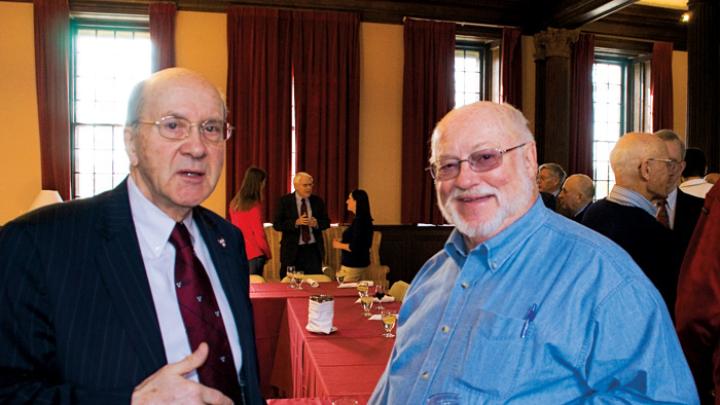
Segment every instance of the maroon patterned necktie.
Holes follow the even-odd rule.
[[[301,237],[303,242],[308,243],[310,242],[310,231],[309,226],[303,225],[299,228],[301,228]],[[301,215],[307,215],[308,213],[306,202],[305,198],[301,199],[301,208],[300,206]]]
[[[241,403],[240,388],[230,346],[220,311],[208,276],[202,264],[195,255],[189,233],[184,224],[180,222],[176,224],[170,236],[169,241],[176,248],[175,271],[175,286],[181,313],[192,351],[195,351],[201,342],[206,342],[209,347],[209,353],[207,359],[203,365],[197,369],[200,382],[205,385],[219,390],[237,403]]]
[[[656,201],[656,207],[657,209],[656,214],[656,218],[661,224],[667,228],[671,227],[670,226],[669,221],[669,217],[668,212],[666,206],[668,202],[664,199]]]

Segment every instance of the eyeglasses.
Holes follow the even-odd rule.
[[[453,179],[459,175],[461,166],[463,162],[467,162],[471,170],[477,173],[489,171],[498,167],[502,164],[502,158],[504,154],[524,146],[530,142],[526,142],[516,146],[502,150],[497,148],[479,150],[469,155],[467,159],[457,160],[459,159],[445,159],[433,164],[426,168],[430,173],[434,180],[444,181]]]
[[[165,116],[156,121],[136,121],[137,124],[142,124],[153,125],[157,127],[160,135],[167,139],[174,140],[182,140],[188,137],[192,127],[197,126],[200,134],[203,138],[212,143],[219,143],[225,141],[231,137],[234,128],[227,122],[219,120],[207,120],[200,123],[193,123],[186,119],[181,117],[171,116]]]
[[[667,167],[671,169],[675,168],[679,163],[673,159],[652,158],[651,158],[646,159],[649,161],[657,161],[666,163]]]

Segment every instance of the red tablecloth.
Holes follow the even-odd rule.
[[[309,288],[299,291],[291,289],[287,284],[267,283],[251,285],[250,295],[253,303],[257,344],[263,393],[269,398],[279,394],[294,397],[286,403],[324,404],[329,399],[350,397],[364,404],[369,397],[385,367],[394,341],[381,336],[383,330],[381,321],[370,321],[363,317],[360,305],[353,302],[358,298],[355,289],[338,289],[336,283],[321,283],[318,288]],[[308,307],[308,296],[318,294],[327,294],[335,297],[335,314],[334,323],[338,330],[330,335],[316,334],[306,331]],[[399,309],[399,304],[393,303],[384,305],[395,310]],[[300,400],[309,402],[291,402]]]
[[[272,397],[278,394],[270,385],[271,375],[276,357],[278,337],[280,333],[281,325],[287,324],[286,311],[286,302],[288,297],[309,297],[310,295],[325,294],[337,297],[348,296],[357,297],[356,289],[338,289],[336,283],[320,283],[316,289],[303,284],[303,290],[290,289],[289,284],[275,283],[250,284],[250,295],[253,305],[254,320],[261,386],[263,394],[267,397]]]

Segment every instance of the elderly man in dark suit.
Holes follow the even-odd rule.
[[[293,179],[294,192],[281,197],[273,224],[275,230],[282,232],[281,247],[281,263],[280,274],[281,278],[285,277],[288,266],[293,266],[307,274],[321,274],[324,255],[324,247],[322,231],[328,228],[330,224],[325,204],[321,198],[312,194],[314,183],[313,177],[305,172],[298,172]]]
[[[158,72],[135,87],[130,98],[124,141],[131,165],[129,177],[116,188],[92,198],[45,207],[10,222],[0,233],[0,345],[0,403],[87,404],[207,403],[214,404],[264,404],[259,389],[251,304],[248,295],[247,263],[241,232],[217,215],[199,206],[215,188],[222,169],[230,128],[226,123],[226,109],[219,92],[205,78],[187,69],[172,68]]]
[[[581,223],[588,208],[592,202],[594,195],[594,186],[592,180],[589,176],[582,174],[575,174],[568,177],[565,181],[558,196],[558,212],[567,217]]]

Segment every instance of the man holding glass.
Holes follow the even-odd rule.
[[[224,163],[225,142],[231,135],[224,102],[213,85],[195,72],[176,68],[158,72],[135,87],[130,96],[124,139],[130,163],[130,176],[116,188],[92,198],[46,207],[12,221],[0,232],[0,306],[0,403],[96,404],[134,403],[263,404],[259,390],[251,304],[248,295],[247,263],[241,232],[216,214],[199,206],[215,188]]]
[[[425,264],[413,281],[398,316],[397,339],[385,371],[371,397],[370,404],[424,404],[433,394],[454,393],[462,404],[499,403],[527,404],[636,402],[692,404],[698,402],[694,385],[662,298],[630,257],[610,240],[543,207],[535,181],[537,168],[535,143],[522,114],[509,105],[481,102],[453,110],[436,126],[431,143],[430,171],[434,178],[440,208],[447,220],[456,226],[442,250]]]

